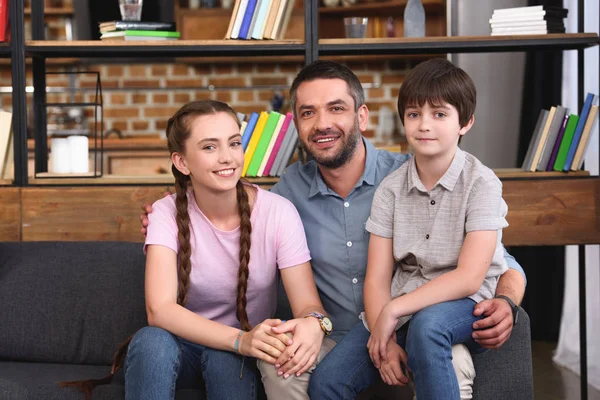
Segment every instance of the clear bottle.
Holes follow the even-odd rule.
[[[425,37],[425,12],[421,0],[408,0],[404,12],[404,37]]]

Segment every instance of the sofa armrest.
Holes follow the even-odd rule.
[[[517,325],[513,328],[510,338],[500,349],[487,351],[484,353],[472,356],[477,374],[474,385],[474,399],[492,400],[497,399],[511,399],[528,400],[534,398],[533,385],[530,320],[528,314],[519,306],[519,319]]]

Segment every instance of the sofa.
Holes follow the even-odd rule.
[[[83,399],[83,395],[74,388],[58,388],[57,381],[105,377],[109,373],[113,355],[119,344],[146,324],[144,297],[144,273],[145,257],[140,243],[116,242],[18,242],[12,243],[0,243],[0,400],[41,399]],[[477,374],[474,391],[476,399],[533,399],[533,393],[529,317],[521,309],[519,322],[510,339],[500,350],[488,352],[474,357]],[[123,376],[122,372],[116,375],[111,384],[97,387],[93,392],[93,399],[124,399]],[[397,398],[395,389],[386,387],[382,382],[361,395],[360,399],[374,399]],[[202,384],[199,380],[197,388],[179,388],[175,397],[179,399],[204,399]]]

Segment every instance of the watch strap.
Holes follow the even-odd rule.
[[[513,326],[517,324],[519,312],[518,311],[518,307],[508,296],[502,295],[498,295],[494,297],[496,298],[503,299],[508,302],[512,312],[513,316]]]

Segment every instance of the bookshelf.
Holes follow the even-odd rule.
[[[107,177],[100,179],[43,181],[28,179],[26,131],[25,58],[32,57],[34,70],[34,112],[37,117],[45,100],[44,74],[48,60],[67,57],[112,58],[195,57],[302,57],[307,64],[321,57],[349,57],[447,54],[452,53],[474,53],[578,50],[582,66],[583,50],[599,44],[598,34],[592,33],[510,36],[453,37],[431,36],[423,38],[377,38],[353,39],[319,38],[319,18],[340,19],[349,12],[367,14],[400,11],[406,0],[362,4],[349,9],[316,7],[317,1],[304,1],[303,36],[289,40],[252,42],[216,40],[185,40],[167,43],[149,42],[144,43],[72,42],[45,41],[43,35],[43,1],[35,0],[31,13],[35,40],[25,42],[23,28],[23,0],[13,0],[11,12],[13,42],[10,46],[0,43],[0,57],[11,58],[15,141],[15,179],[10,188],[25,203],[32,204],[23,221],[31,232],[36,229],[55,229],[60,220],[44,219],[45,202],[83,201],[86,196],[90,198],[75,216],[80,220],[63,219],[75,230],[87,225],[83,219],[98,198],[108,196],[137,208],[144,198],[156,199],[170,182],[161,177],[145,180]],[[528,173],[514,171],[497,171],[504,183],[506,199],[513,214],[509,214],[510,225],[505,236],[507,244],[527,246],[536,245],[599,244],[600,178],[580,171],[569,173]],[[580,290],[581,398],[587,399],[587,377],[585,279],[585,255],[580,247]],[[36,165],[45,164],[46,144],[45,117],[36,118]],[[440,0],[424,0],[425,8],[443,12],[446,3]],[[583,0],[579,0],[579,31],[583,32]],[[129,222],[137,224],[138,211],[132,212]],[[579,98],[583,98],[583,79],[580,73]],[[20,232],[21,238],[38,241],[40,236],[27,236]],[[91,239],[100,240],[109,236],[103,234]]]

